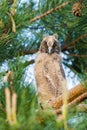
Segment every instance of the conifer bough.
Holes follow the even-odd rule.
[[[29,22],[33,22],[42,18],[46,16],[47,15],[51,14],[51,13],[60,9],[66,5],[70,4],[72,2],[64,2],[64,3],[56,7],[51,9],[44,13],[30,20]]]
[[[85,83],[82,83],[80,84],[68,91],[68,105],[69,107],[76,104],[76,103],[80,103],[82,101],[87,98],[87,88],[85,87]],[[57,98],[53,100],[55,101],[49,102],[49,105],[53,107],[56,111],[57,113],[61,113],[61,108],[63,105],[63,95],[61,95]]]

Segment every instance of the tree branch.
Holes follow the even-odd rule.
[[[72,2],[64,2],[64,3],[56,7],[51,9],[44,13],[28,21],[31,23],[44,17],[47,15],[51,14],[51,13],[60,9],[66,5],[70,4]]]
[[[80,84],[76,86],[68,91],[68,104],[75,100],[76,98],[81,96],[82,94],[86,93],[86,97],[87,95],[87,87],[86,89],[85,84],[87,84],[87,80],[86,82]],[[59,97],[49,102],[50,107],[51,106],[56,110],[61,108],[63,104],[63,95],[60,95]],[[83,97],[83,96],[82,95],[82,97]],[[78,98],[78,100],[79,100],[79,99]]]
[[[21,52],[20,50],[19,55],[23,55],[32,54],[36,53],[38,50],[24,50],[22,51]]]
[[[86,92],[82,94],[72,101],[73,102],[68,103],[68,108],[76,104],[80,103],[85,99],[87,99],[87,92]],[[56,110],[57,114],[61,114],[62,110],[61,108],[60,108]]]
[[[35,60],[31,59],[33,60],[31,60],[27,63],[29,63],[29,65],[35,63]]]
[[[87,55],[83,55],[75,54],[69,54],[69,55],[73,57],[83,58],[87,58]],[[68,55],[68,54],[67,54],[67,55]]]
[[[63,45],[61,50],[64,51],[65,51],[70,47],[78,42],[79,40],[85,38],[83,37],[87,37],[87,34],[84,34],[82,35],[76,39],[74,40],[70,43],[64,46]]]

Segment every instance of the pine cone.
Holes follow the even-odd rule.
[[[72,13],[76,16],[80,17],[82,14],[81,10],[82,6],[82,4],[78,2],[76,2],[75,4],[74,2],[72,9]]]

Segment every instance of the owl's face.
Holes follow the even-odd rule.
[[[49,35],[44,37],[41,44],[40,49],[41,52],[44,53],[52,54],[55,53],[59,53],[60,51],[57,38],[58,38],[57,34],[53,34],[55,35],[50,35],[49,37]]]

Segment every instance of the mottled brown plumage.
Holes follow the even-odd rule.
[[[56,34],[49,36],[49,35],[44,37],[41,44],[39,51],[37,55],[35,66],[35,75],[37,86],[38,96],[39,94],[39,99],[41,102],[45,102],[50,100],[51,99],[58,97],[62,92],[63,87],[62,86],[63,82],[65,78],[64,71],[63,71],[61,58],[59,44],[58,45],[57,35]]]

